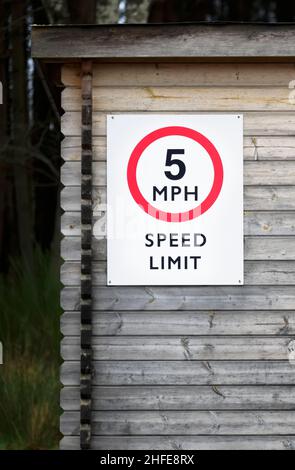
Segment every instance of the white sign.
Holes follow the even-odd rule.
[[[243,285],[243,115],[147,115],[109,115],[107,125],[107,228],[108,237],[107,276],[109,285]]]

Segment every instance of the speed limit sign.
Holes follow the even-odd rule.
[[[107,126],[107,187],[108,285],[226,285],[243,284],[243,120],[241,115],[149,115],[109,115]]]

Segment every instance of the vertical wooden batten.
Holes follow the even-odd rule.
[[[80,395],[81,404],[80,415],[80,446],[82,450],[90,449],[91,443],[91,406],[92,352],[91,344],[92,332],[92,225],[92,61],[84,60],[81,64],[81,71],[82,75],[81,84],[82,110],[81,145],[81,296],[80,300],[81,330],[81,362]]]

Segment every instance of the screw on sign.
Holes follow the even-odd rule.
[[[243,161],[242,116],[232,115],[149,115],[117,115],[108,120],[108,204],[112,214],[108,221],[108,283],[115,285],[194,285],[241,284],[243,280]],[[114,210],[117,199],[125,206],[126,213]],[[110,218],[120,230],[110,232]]]

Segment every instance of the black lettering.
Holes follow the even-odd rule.
[[[159,268],[154,266],[153,263],[153,258],[154,257],[150,256],[150,269],[153,270],[158,270]]]
[[[180,256],[174,259],[170,256],[168,256],[168,269],[170,270],[172,265],[177,265],[177,269],[180,269],[181,267],[181,258]]]
[[[153,234],[146,234],[145,239],[148,241],[145,244],[146,247],[151,247],[155,244],[154,243],[153,239],[151,239],[153,236]]]
[[[178,172],[177,174],[173,174],[169,171],[165,171],[164,174],[165,172],[166,177],[172,180],[178,180],[182,178],[185,175],[186,169],[184,162],[181,160],[173,157],[173,155],[184,155],[184,149],[169,149],[167,150],[166,161],[166,162],[165,166],[170,167],[174,165],[178,166]]]
[[[158,200],[156,198],[157,192],[161,197],[162,193],[164,193],[164,201],[167,201],[167,186],[164,186],[161,190],[159,189],[155,186],[153,186],[153,201],[154,201]]]
[[[170,247],[177,247],[179,246],[178,243],[177,233],[170,233]]]
[[[188,233],[183,233],[182,236],[182,246],[185,247],[189,247],[190,245],[190,234]]]
[[[159,233],[158,236],[158,242],[157,246],[160,247],[162,243],[163,242],[165,241],[167,237],[166,236],[165,234],[161,233]]]
[[[185,185],[184,190],[185,195],[184,198],[186,202],[188,200],[188,196],[190,195],[194,195],[195,198],[193,199],[196,201],[198,201],[198,188],[196,185],[194,191],[188,191],[187,185],[186,187]]]
[[[177,186],[172,186],[171,189],[171,200],[173,201],[175,200],[175,196],[180,194],[181,192],[181,188]]]
[[[194,235],[194,246],[197,247],[201,247],[205,245],[206,241],[206,236],[204,234],[200,234],[196,233]],[[201,237],[202,241],[200,242],[198,242],[198,237]]]
[[[194,260],[194,269],[197,269],[198,267],[198,260],[201,259],[201,256],[190,256],[190,259]]]

